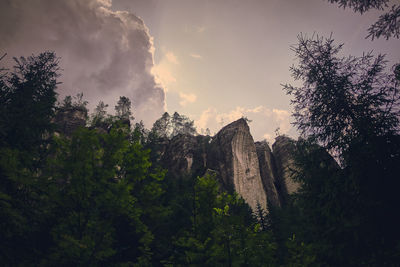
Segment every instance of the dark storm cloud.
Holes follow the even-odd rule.
[[[135,116],[149,123],[159,116],[163,112],[165,104],[165,96],[164,91],[155,81],[151,71],[153,64],[153,42],[148,30],[143,21],[132,13],[121,11],[111,11],[112,4],[110,0],[6,0],[0,2],[0,53],[8,52],[6,64],[10,65],[12,56],[26,56],[39,53],[45,50],[54,50],[61,58],[61,66],[64,70],[61,79],[63,83],[59,90],[60,95],[75,94],[82,91],[93,107],[99,100],[103,100],[107,103],[114,104],[120,95],[128,96],[132,100],[135,110]]]

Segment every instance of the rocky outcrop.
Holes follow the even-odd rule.
[[[85,127],[86,123],[87,115],[87,111],[85,108],[73,107],[70,107],[66,108],[60,108],[56,113],[54,120],[54,122],[56,126],[56,131],[63,134],[67,136],[71,136],[74,131],[81,127]]]
[[[289,195],[295,192],[300,188],[300,184],[292,179],[294,169],[295,171],[294,161],[295,145],[294,140],[286,136],[278,136],[272,146],[274,158],[275,160],[279,187],[280,187],[282,192],[281,195],[284,200],[289,193]]]
[[[245,119],[239,119],[221,129],[214,137],[206,136],[195,136],[188,134],[180,134],[165,142],[160,151],[162,165],[167,169],[170,176],[176,177],[189,175],[195,177],[210,173],[216,174],[224,188],[229,191],[235,191],[247,202],[252,209],[256,210],[258,203],[267,212],[267,202],[272,206],[279,207],[286,204],[289,195],[299,190],[300,184],[292,179],[293,170],[295,170],[294,157],[297,142],[287,136],[278,136],[271,149],[266,141],[254,143],[249,128]],[[321,164],[328,164],[335,168],[339,167],[327,151],[321,154]]]
[[[240,119],[224,127],[212,138],[208,136],[195,136],[187,134],[180,134],[172,138],[163,149],[161,160],[162,165],[167,169],[170,176],[175,177],[190,175],[195,177],[204,175],[208,170],[216,173],[222,185],[226,190],[238,192],[254,211],[258,204],[267,211],[267,200],[271,206],[279,207],[285,202],[286,194],[295,192],[299,185],[290,179],[290,169],[293,163],[294,142],[286,137],[278,137],[276,142],[273,146],[273,153],[266,142],[259,142],[255,143],[245,119]]]
[[[279,193],[280,191],[280,185],[276,170],[275,160],[270,148],[266,140],[261,142],[256,142],[255,144],[258,158],[259,162],[260,173],[263,185],[268,198],[268,201],[272,206],[279,207],[281,206],[281,198]]]
[[[205,172],[207,165],[207,156],[206,147],[210,138],[205,136],[195,136],[187,134],[178,134],[177,136],[173,137],[166,148],[161,161],[164,167],[168,169],[169,173],[174,176],[179,176],[191,174],[197,175],[201,175]]]
[[[244,119],[240,119],[222,128],[213,139],[211,143],[208,157],[210,169],[216,169],[219,173],[226,188],[230,188],[236,191],[249,205],[255,211],[259,203],[265,211],[267,208],[267,196],[263,186],[261,178],[258,158],[254,141],[250,133],[248,125]]]
[[[252,209],[256,211],[258,204],[267,211],[267,203],[273,206],[279,207],[285,204],[287,200],[287,196],[299,190],[300,184],[292,179],[293,170],[295,170],[294,157],[296,146],[295,141],[285,136],[278,136],[271,150],[267,142],[259,142],[255,143],[249,129],[246,120],[242,118],[224,127],[213,137],[200,135],[196,136],[189,134],[179,134],[171,139],[165,138],[155,138],[151,143],[151,151],[150,155],[151,161],[159,163],[168,170],[169,178],[187,176],[193,177],[202,176],[209,172],[217,176],[220,180],[222,187],[229,191],[235,191],[247,202]],[[57,110],[54,122],[57,127],[56,131],[70,137],[74,131],[86,125],[87,113],[86,108],[74,107],[64,107]],[[318,149],[320,155],[321,164],[326,164],[330,168],[339,168],[336,162],[324,149],[317,146],[312,148]],[[112,129],[112,124],[105,121],[91,128],[106,133]],[[117,122],[130,129],[130,120],[121,120]]]

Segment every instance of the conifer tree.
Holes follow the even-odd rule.
[[[302,86],[285,85],[284,89],[293,96],[295,124],[305,138],[297,143],[296,170],[294,177],[303,185],[294,198],[294,206],[298,208],[302,222],[296,230],[300,239],[313,246],[318,260],[322,265],[334,266],[345,265],[353,266],[366,265],[392,265],[398,262],[400,232],[395,225],[399,223],[398,219],[392,217],[400,202],[397,192],[392,189],[400,187],[400,182],[397,176],[400,166],[399,109],[400,104],[399,83],[394,74],[385,72],[386,62],[381,54],[375,57],[369,52],[360,57],[338,57],[342,46],[335,45],[333,39],[299,37],[299,43],[293,49],[299,60],[299,64],[291,68],[293,77],[303,82]],[[340,167],[323,160],[325,152],[319,145],[331,151],[340,161]]]

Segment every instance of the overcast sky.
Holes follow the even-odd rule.
[[[292,82],[288,68],[296,62],[289,45],[295,44],[299,33],[328,36],[332,33],[337,43],[344,43],[343,56],[349,55],[360,56],[364,50],[387,54],[391,65],[400,61],[399,39],[366,41],[367,29],[378,17],[381,11],[371,11],[361,16],[349,10],[344,10],[324,0],[120,0],[62,0],[0,0],[0,53],[9,53],[8,64],[12,56],[28,55],[45,50],[54,50],[62,57],[63,83],[59,95],[72,94],[82,91],[91,103],[91,107],[102,99],[113,107],[119,95],[129,96],[135,107],[135,117],[144,120],[148,126],[165,110],[184,114],[195,120],[199,130],[209,128],[212,133],[231,121],[246,115],[251,121],[250,127],[256,140],[265,138],[272,140],[276,128],[280,126],[280,133],[297,136],[290,124],[290,98],[283,92],[280,84]]]

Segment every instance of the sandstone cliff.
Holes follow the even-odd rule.
[[[213,154],[209,156],[211,167],[216,168],[220,175],[225,186],[234,189],[238,194],[242,196],[252,209],[256,210],[257,204],[260,204],[263,209],[267,210],[267,196],[262,183],[260,172],[259,163],[253,138],[250,133],[248,125],[244,119],[240,119],[222,128],[211,143],[211,147]]]
[[[178,134],[170,140],[166,138],[157,139],[152,145],[152,160],[159,163],[168,170],[171,177],[188,176],[202,176],[208,171],[216,174],[225,190],[238,192],[255,212],[258,204],[267,212],[268,205],[279,207],[286,204],[287,196],[299,190],[300,184],[292,179],[292,174],[295,169],[294,160],[294,155],[296,147],[296,141],[286,136],[278,136],[272,147],[272,152],[267,142],[254,142],[247,124],[246,120],[242,118],[224,127],[213,137],[200,135],[196,136],[188,134]],[[86,125],[87,109],[73,108],[64,108],[57,111],[54,121],[57,126],[57,131],[69,136],[77,129]],[[333,168],[340,168],[331,156],[321,148],[321,164],[327,164]],[[100,131],[108,131],[111,125],[107,124],[103,127],[94,127]],[[130,126],[129,122],[121,121],[125,125]]]
[[[274,156],[267,142],[263,141],[264,142],[255,142],[259,162],[261,179],[270,204],[274,206],[281,207],[281,198],[279,193],[280,191],[280,183],[277,175],[275,161]]]
[[[187,134],[179,134],[172,138],[166,147],[164,152],[162,153],[162,157],[161,161],[163,166],[173,175],[178,176],[191,174],[194,175],[203,175],[207,167],[207,145],[210,137],[204,136],[195,136]]]
[[[294,163],[295,141],[287,136],[278,136],[276,139],[274,144],[272,145],[273,153],[275,159],[278,181],[279,186],[282,192],[281,195],[283,200],[285,200],[287,195],[295,192],[300,188],[300,184],[292,179],[293,171],[295,170]]]
[[[268,204],[279,207],[285,203],[286,195],[296,191],[300,185],[291,180],[290,173],[293,163],[294,141],[287,137],[278,137],[276,142],[273,146],[273,153],[266,142],[259,142],[255,143],[245,119],[239,119],[221,129],[214,137],[204,136],[194,136],[186,134],[180,134],[172,138],[166,145],[162,153],[161,163],[169,172],[173,176],[179,177],[184,175],[201,176],[208,170],[214,170],[217,174],[224,189],[236,191],[255,211],[258,204],[266,211]]]
[[[82,108],[76,107],[70,107],[66,108],[62,108],[58,110],[57,111],[54,120],[54,122],[57,127],[56,131],[64,134],[67,136],[71,136],[73,132],[79,128],[80,127],[85,127],[86,123],[87,115],[87,110]]]

